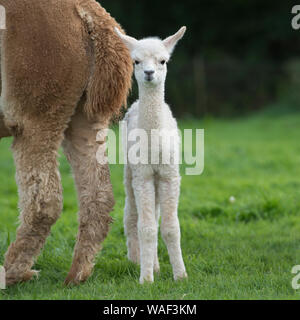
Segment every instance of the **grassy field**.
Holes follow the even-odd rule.
[[[292,290],[291,283],[293,276],[291,272],[292,267],[300,263],[300,114],[295,113],[285,114],[266,112],[262,115],[233,120],[222,120],[206,119],[199,121],[186,120],[180,123],[181,128],[205,128],[205,170],[201,176],[183,176],[179,213],[182,230],[182,247],[189,278],[181,282],[174,283],[166,249],[160,238],[159,243],[159,252],[161,271],[154,284],[141,286],[138,282],[139,274],[139,267],[129,262],[126,257],[126,246],[122,223],[124,202],[124,190],[122,182],[122,166],[111,165],[112,180],[117,204],[112,214],[115,221],[97,259],[94,274],[86,283],[78,287],[65,288],[62,284],[70,266],[77,228],[77,203],[70,169],[64,157],[59,157],[64,190],[64,210],[35,265],[35,269],[41,270],[39,279],[26,283],[20,284],[0,292],[0,299],[300,299],[300,291]],[[17,221],[17,191],[14,179],[14,167],[10,150],[10,140],[2,140],[0,146],[0,263],[3,264],[3,256],[10,242],[14,240]],[[233,204],[229,200],[231,195],[237,199]]]

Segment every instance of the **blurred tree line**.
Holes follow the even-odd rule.
[[[183,25],[187,25],[187,33],[179,45],[170,64],[167,83],[167,100],[177,116],[194,116],[198,117],[208,114],[227,116],[239,115],[254,110],[258,110],[277,100],[283,95],[290,97],[290,102],[300,106],[300,49],[300,31],[293,30],[291,26],[292,8],[295,3],[290,1],[258,0],[183,0],[179,1],[157,0],[145,1],[129,0],[101,0],[100,2],[123,27],[129,34],[137,38],[148,36],[157,36],[164,38],[174,33]],[[130,100],[137,99],[136,86]]]

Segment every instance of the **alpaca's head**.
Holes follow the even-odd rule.
[[[117,33],[131,52],[131,56],[135,65],[135,76],[139,84],[145,86],[155,86],[165,82],[167,71],[167,63],[177,43],[183,36],[186,30],[186,27],[182,27],[177,33],[163,40],[156,38],[146,38],[141,40],[137,40],[134,38],[126,35],[122,33],[116,28]]]

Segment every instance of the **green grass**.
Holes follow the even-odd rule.
[[[43,251],[36,263],[35,268],[41,270],[39,279],[12,287],[0,292],[0,299],[300,299],[300,293],[291,288],[292,277],[291,268],[300,262],[300,114],[278,114],[266,113],[261,115],[235,120],[221,120],[207,119],[200,121],[188,120],[180,122],[181,128],[205,128],[205,170],[201,176],[183,176],[179,213],[182,231],[182,247],[189,278],[181,282],[174,283],[166,249],[160,238],[159,243],[159,254],[161,265],[161,272],[152,285],[138,285],[139,267],[129,262],[126,257],[126,247],[122,222],[124,202],[124,190],[122,182],[122,166],[111,165],[112,180],[117,204],[112,214],[115,221],[97,259],[94,274],[86,283],[78,287],[65,288],[62,284],[70,266],[77,229],[77,203],[70,169],[64,157],[59,158],[64,190],[64,209],[60,219],[54,227]],[[14,167],[10,149],[11,140],[3,140],[0,144],[0,215],[0,264],[3,264],[3,256],[10,242],[14,240],[17,221],[17,191],[14,179]],[[236,198],[235,204],[228,201],[232,195]]]

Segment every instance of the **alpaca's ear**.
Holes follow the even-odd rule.
[[[184,25],[177,33],[169,37],[164,40],[163,41],[164,45],[167,49],[171,55],[177,43],[184,35],[186,31],[186,27]]]
[[[124,34],[116,27],[115,26],[115,31],[127,47],[130,51],[133,51],[136,46],[138,42],[135,38],[128,36]]]

